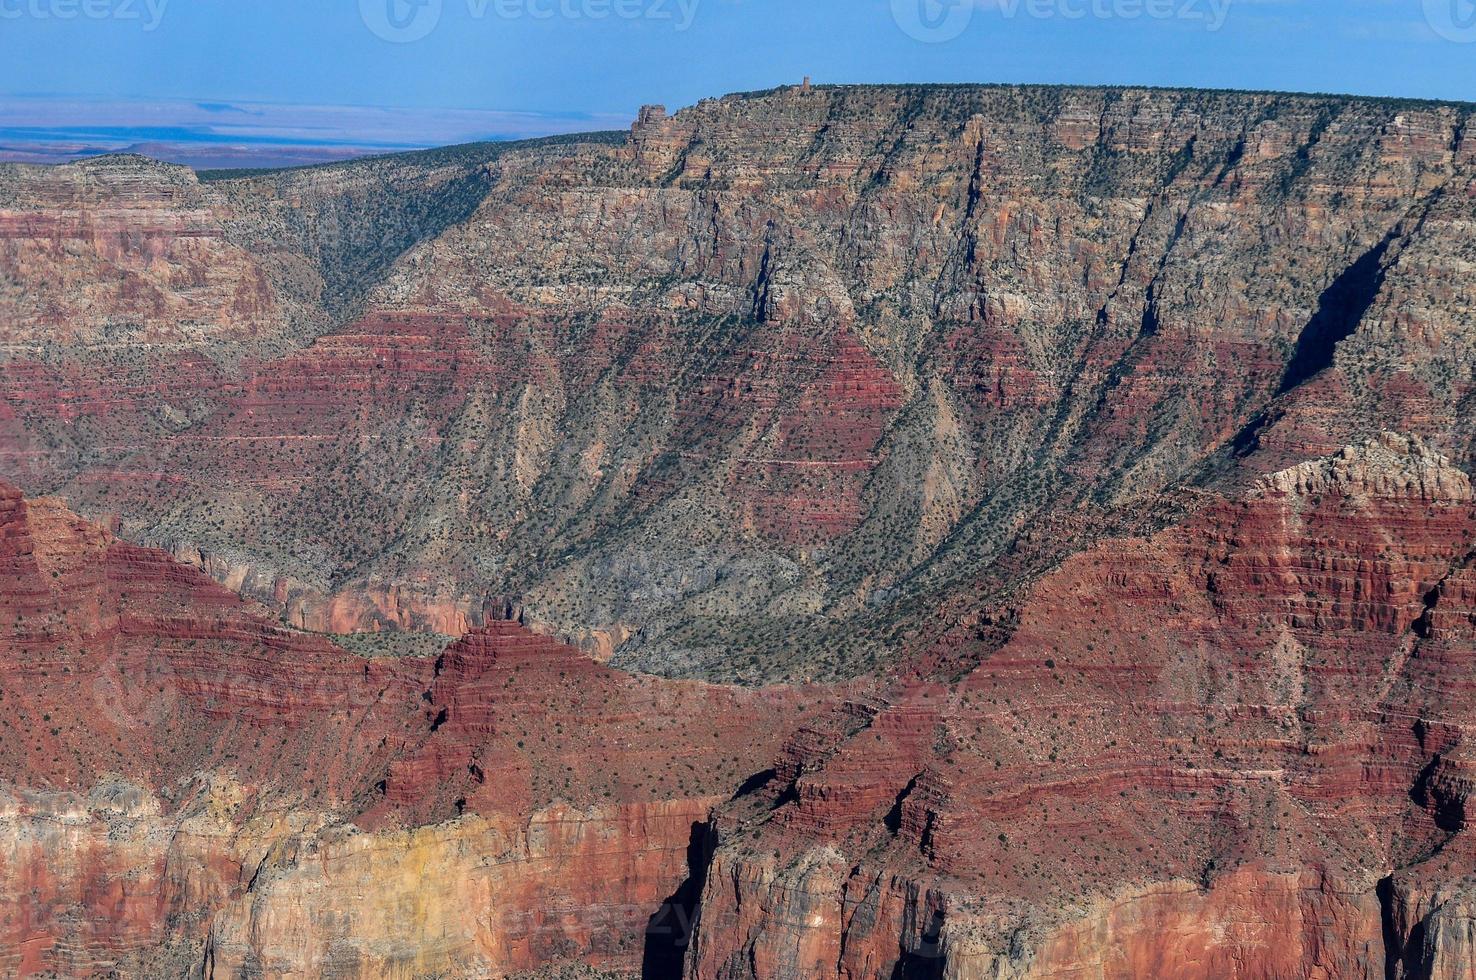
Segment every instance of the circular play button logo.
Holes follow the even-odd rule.
[[[1430,27],[1441,37],[1447,40],[1459,43],[1476,43],[1476,0],[1423,0],[1426,19]]]
[[[891,0],[894,19],[899,27],[910,37],[923,43],[943,43],[957,38],[966,30],[973,17],[974,0]]]
[[[436,27],[441,17],[443,0],[360,0],[361,18],[371,32],[382,39],[394,43],[407,43],[419,40],[430,34]]]

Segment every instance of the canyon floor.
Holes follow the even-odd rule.
[[[630,132],[458,147],[295,170],[200,173],[131,156],[0,172],[0,972],[22,976],[861,978],[1257,978],[1451,980],[1476,976],[1476,852],[1466,834],[1476,726],[1476,311],[1476,153],[1469,106],[1303,95],[1045,87],[820,87],[725,96],[673,113],[649,106]]]

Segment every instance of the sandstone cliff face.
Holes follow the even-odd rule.
[[[150,376],[179,375],[168,392],[145,385],[100,397],[71,353],[18,353],[5,365],[2,458],[28,489],[61,492],[89,515],[117,515],[127,534],[189,554],[315,629],[478,626],[510,596],[532,624],[653,670],[727,678],[854,674],[894,653],[896,632],[926,631],[947,596],[1003,595],[1099,535],[1133,528],[1155,493],[1185,483],[1232,486],[1391,428],[1423,435],[1463,465],[1472,449],[1461,425],[1470,395],[1470,306],[1456,286],[1469,266],[1472,160],[1465,107],[1271,95],[944,86],[782,90],[645,115],[626,138],[467,150],[189,185],[215,207],[230,243],[252,256],[311,344],[202,363],[186,350],[161,354]],[[11,194],[43,211],[52,186],[29,170]],[[52,184],[92,186],[73,169],[46,172]],[[16,263],[19,282],[41,275],[35,263]]]
[[[632,969],[643,961],[649,920],[687,874],[687,852],[694,825],[704,824],[716,798],[574,809],[562,806],[535,813],[524,825],[499,825],[474,817],[408,831],[362,834],[346,828],[279,843],[255,871],[249,893],[225,907],[213,922],[203,956],[204,977],[323,975],[351,977],[504,976],[573,960],[604,967]]]
[[[498,976],[561,968],[697,978],[1456,978],[1471,970],[1472,657],[1476,647],[1469,296],[1472,164],[1466,107],[1265,95],[948,87],[778,91],[645,115],[628,137],[461,150],[306,171],[209,179],[135,160],[0,172],[5,358],[0,367],[0,472],[30,489],[55,490],[112,530],[5,486],[0,506],[0,971],[74,976]],[[469,634],[435,657],[357,658],[313,631],[402,628]],[[548,635],[566,636],[617,665],[753,683],[747,690],[619,672]],[[867,674],[829,686],[756,686],[766,680]]]
[[[910,685],[844,707],[792,739],[769,788],[725,807],[687,975],[704,978],[769,977],[1465,977],[1470,847],[1465,831],[1469,640],[1463,592],[1476,526],[1470,479],[1418,440],[1387,435],[1333,457],[1272,475],[1239,497],[1208,502],[1186,523],[1148,538],[1107,541],[1069,560],[1022,596],[1014,635],[953,685]]]
[[[62,168],[10,165],[0,168],[0,263],[6,274],[0,293],[0,309],[6,310],[5,346],[54,344],[69,347],[117,347],[131,343],[197,343],[220,339],[247,339],[284,328],[285,312],[258,258],[231,242],[222,224],[229,212],[219,197],[201,186],[189,169],[126,156],[102,158]]]
[[[657,977],[1242,978],[1462,978],[1470,965],[1470,727],[1476,501],[1469,478],[1418,438],[1389,435],[1274,474],[1233,496],[1204,498],[1186,521],[1150,536],[1102,541],[1017,595],[1010,634],[955,680],[898,679],[841,689],[747,691],[622,674],[508,621],[472,633],[433,659],[366,660],[262,618],[257,608],[159,552],[124,544],[55,504],[5,490],[0,508],[0,699],[7,707],[0,828],[0,892],[10,897],[0,937],[4,969],[21,975],[506,976],[568,965]]]
[[[366,659],[268,621],[257,608],[162,553],[121,543],[49,501],[27,501],[8,486],[0,492],[0,787],[0,969],[9,974],[233,977],[503,975],[570,963],[630,972],[653,954],[647,926],[689,878],[712,809],[772,757],[789,728],[807,717],[816,692],[775,689],[759,694],[629,676],[606,669],[573,649],[506,622],[466,637],[437,658]]]

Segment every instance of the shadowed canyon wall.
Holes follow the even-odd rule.
[[[724,679],[854,675],[892,656],[898,634],[930,628],[941,596],[1002,595],[1102,534],[1132,529],[1165,488],[1249,479],[1389,429],[1423,435],[1463,465],[1469,457],[1470,302],[1458,285],[1469,263],[1472,161],[1465,106],[1223,92],[948,87],[787,89],[645,114],[627,137],[476,147],[209,182],[134,158],[0,172],[5,269],[16,299],[6,325],[0,461],[26,491],[60,493],[82,511],[200,564],[315,630],[430,628],[453,634],[516,608],[525,622],[631,666]]]
[[[1063,88],[792,88],[643,113],[629,134],[444,150],[291,172],[200,175],[134,157],[0,170],[0,650],[0,972],[73,976],[614,976],[746,978],[1363,978],[1445,980],[1471,977],[1474,853],[1467,834],[1476,643],[1476,503],[1471,482],[1473,160],[1466,106],[1300,96]],[[460,636],[434,656],[357,656],[325,634],[401,629]]]
[[[953,680],[895,676],[837,687],[738,689],[624,674],[509,622],[472,633],[435,658],[363,659],[263,618],[262,611],[162,553],[124,544],[55,505],[7,492],[0,526],[5,606],[0,887],[8,897],[0,947],[10,972],[138,976],[497,976],[577,966],[656,977],[1463,977],[1470,960],[1469,752],[1476,499],[1467,476],[1416,438],[1389,435],[1271,476],[1233,497],[1209,497],[1184,521],[1151,536],[1106,540],[1067,561],[1020,596],[1013,633]]]

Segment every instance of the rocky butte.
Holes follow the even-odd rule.
[[[298,170],[198,173],[134,157],[0,170],[0,813],[0,971],[22,975],[257,977],[1029,978],[1468,979],[1476,962],[1476,850],[1466,835],[1476,724],[1476,436],[1470,428],[1476,367],[1476,157],[1469,106],[1334,97],[1124,89],[816,86],[740,95],[643,115],[629,133],[462,147]]]

